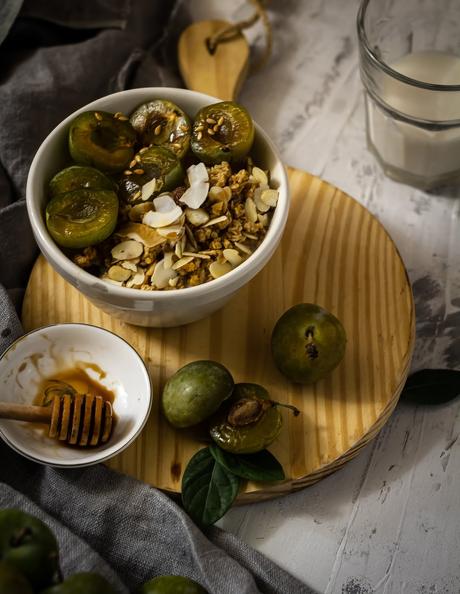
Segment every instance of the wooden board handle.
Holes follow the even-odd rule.
[[[51,418],[51,407],[47,407],[26,405],[20,405],[4,402],[0,402],[0,418],[22,421],[37,422],[49,422]]]
[[[249,45],[243,34],[238,34],[232,39],[219,44],[212,54],[208,48],[207,41],[213,34],[229,26],[228,22],[215,20],[197,22],[188,27],[180,36],[178,48],[178,58],[180,71],[186,85],[189,89],[209,94],[224,100],[232,100],[236,98],[247,73],[249,61]]]

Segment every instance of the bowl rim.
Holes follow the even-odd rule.
[[[216,279],[193,287],[187,287],[182,289],[154,290],[143,291],[138,289],[120,287],[93,275],[78,266],[69,258],[64,253],[48,234],[43,216],[37,202],[33,200],[35,179],[37,165],[46,151],[49,143],[79,114],[89,109],[96,108],[104,100],[125,96],[159,92],[161,96],[169,91],[184,97],[193,96],[210,104],[223,101],[219,98],[192,90],[174,87],[143,87],[116,92],[99,98],[74,111],[57,125],[41,143],[29,168],[26,190],[26,203],[28,215],[33,231],[38,237],[39,246],[45,245],[51,256],[45,255],[52,262],[56,262],[70,277],[94,288],[100,287],[114,297],[130,298],[142,301],[175,299],[185,299],[215,292],[227,288],[231,289],[234,282],[263,262],[265,254],[283,231],[288,217],[290,199],[287,172],[276,147],[262,127],[254,121],[256,136],[260,137],[280,166],[280,187],[285,191],[279,193],[279,200],[266,235],[251,256],[240,265],[228,273]]]
[[[128,447],[139,437],[145,426],[149,418],[151,411],[153,402],[153,386],[151,377],[145,362],[134,347],[125,339],[112,331],[92,324],[73,322],[48,324],[29,331],[16,338],[0,355],[0,361],[19,343],[32,335],[49,328],[74,326],[81,327],[87,327],[103,333],[111,335],[110,340],[114,338],[120,340],[126,344],[131,350],[140,363],[140,368],[144,376],[147,380],[148,390],[148,404],[144,416],[135,432],[129,438],[127,442],[115,450],[103,456],[95,456],[93,460],[76,462],[70,460],[67,462],[49,462],[38,456],[25,451],[21,447],[14,443],[5,435],[4,431],[0,426],[0,436],[6,444],[10,446],[16,452],[28,459],[46,466],[58,468],[74,468],[90,466],[106,461],[118,455]],[[88,449],[88,452],[94,452],[95,450]]]

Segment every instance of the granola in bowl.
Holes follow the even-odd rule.
[[[266,173],[249,163],[247,168],[234,171],[227,161],[217,165],[203,168],[203,180],[209,187],[205,200],[198,208],[190,208],[184,200],[186,186],[179,186],[169,194],[163,194],[136,205],[125,204],[121,207],[117,228],[109,239],[101,244],[88,247],[73,256],[74,262],[84,268],[95,271],[99,277],[122,286],[144,290],[179,289],[198,285],[219,277],[235,268],[248,258],[263,240],[270,222],[271,212],[276,205],[278,195],[277,190],[270,189]],[[158,211],[160,216],[154,216]]]
[[[182,110],[169,101],[153,100],[138,107],[129,118],[121,113],[83,112],[70,128],[69,147],[76,164],[58,173],[50,182],[50,201],[47,208],[47,226],[54,239],[77,265],[98,277],[115,285],[147,291],[180,289],[197,286],[227,274],[248,259],[263,241],[278,201],[278,190],[270,186],[269,172],[254,164],[249,154],[253,138],[253,123],[245,109],[229,101],[210,105],[200,111],[192,123]],[[111,153],[116,153],[116,159],[110,160]]]

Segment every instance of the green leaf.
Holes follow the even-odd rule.
[[[285,475],[282,466],[274,456],[267,450],[263,450],[253,454],[233,454],[225,451],[213,443],[210,447],[210,451],[215,460],[220,464],[228,471],[242,478],[249,480],[271,482],[285,479]]]
[[[207,447],[197,452],[190,460],[184,472],[182,483],[182,500],[185,510],[198,525],[208,526],[214,523],[224,515],[231,506],[238,493],[240,485],[240,479],[217,463]]]
[[[401,395],[402,399],[419,404],[428,405],[441,404],[449,401],[460,395],[460,371],[445,369],[426,369],[417,372],[411,375],[406,382]]]

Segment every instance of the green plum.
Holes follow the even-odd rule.
[[[88,573],[83,573],[75,574],[67,578],[63,582],[45,590],[40,594],[116,594],[115,590],[106,579],[99,575],[94,573],[86,572]]]
[[[263,450],[275,440],[282,428],[282,417],[277,403],[271,400],[267,390],[258,384],[246,383],[236,384],[231,398],[217,414],[211,422],[210,429],[211,438],[223,449],[234,454],[246,454],[253,453]]]
[[[91,167],[74,165],[59,171],[51,180],[49,184],[49,197],[51,199],[60,194],[80,189],[99,190],[115,190],[115,184],[103,173]]]
[[[225,101],[206,106],[198,112],[193,123],[191,144],[191,148],[195,156],[200,160],[208,164],[215,164],[223,161],[234,162],[240,162],[250,152],[254,139],[254,123],[249,113],[243,106],[231,101]]]
[[[111,235],[116,226],[119,204],[118,198],[114,191],[107,190],[100,190],[80,189],[57,195],[49,202],[46,208],[46,224],[49,232],[58,245],[67,248],[82,248],[99,243]]]
[[[183,182],[185,174],[182,164],[174,153],[163,147],[153,146],[146,149],[142,149],[136,156],[137,160],[135,164],[129,169],[125,171],[119,182],[120,193],[120,197],[124,200],[130,203],[140,202],[143,200],[142,195],[142,186],[154,179],[156,180],[155,188],[152,188],[152,197],[162,192],[173,190]]]
[[[127,117],[101,111],[88,111],[80,114],[71,123],[69,133],[69,151],[75,162],[79,164],[92,166],[105,172],[115,173],[124,170],[131,161],[134,155],[134,146],[136,142],[136,134]]]
[[[294,382],[307,384],[314,383],[328,375],[340,362],[343,358],[347,341],[345,329],[340,321],[332,314],[317,304],[302,303],[292,307],[283,314],[277,322],[273,330],[271,340],[272,353],[276,366],[286,377]]]
[[[26,577],[34,588],[46,587],[54,582],[58,571],[58,544],[50,529],[41,520],[18,509],[2,509],[0,513],[0,561],[5,562],[13,566]]]
[[[34,594],[33,588],[25,576],[17,569],[13,566],[0,560],[0,594]]]
[[[137,594],[208,594],[206,590],[198,583],[186,577],[172,575],[170,576],[160,576],[148,581],[138,590]]]
[[[167,381],[162,394],[162,407],[164,415],[173,426],[180,428],[190,427],[198,424],[213,414],[219,407],[232,393],[234,382],[230,372],[221,364],[213,361],[203,360],[190,363],[181,368]]]
[[[179,159],[183,158],[189,149],[191,125],[190,120],[183,110],[171,101],[160,99],[156,99],[142,104],[136,108],[130,117],[130,122],[140,138],[143,146],[155,145],[164,147],[174,152]]]

